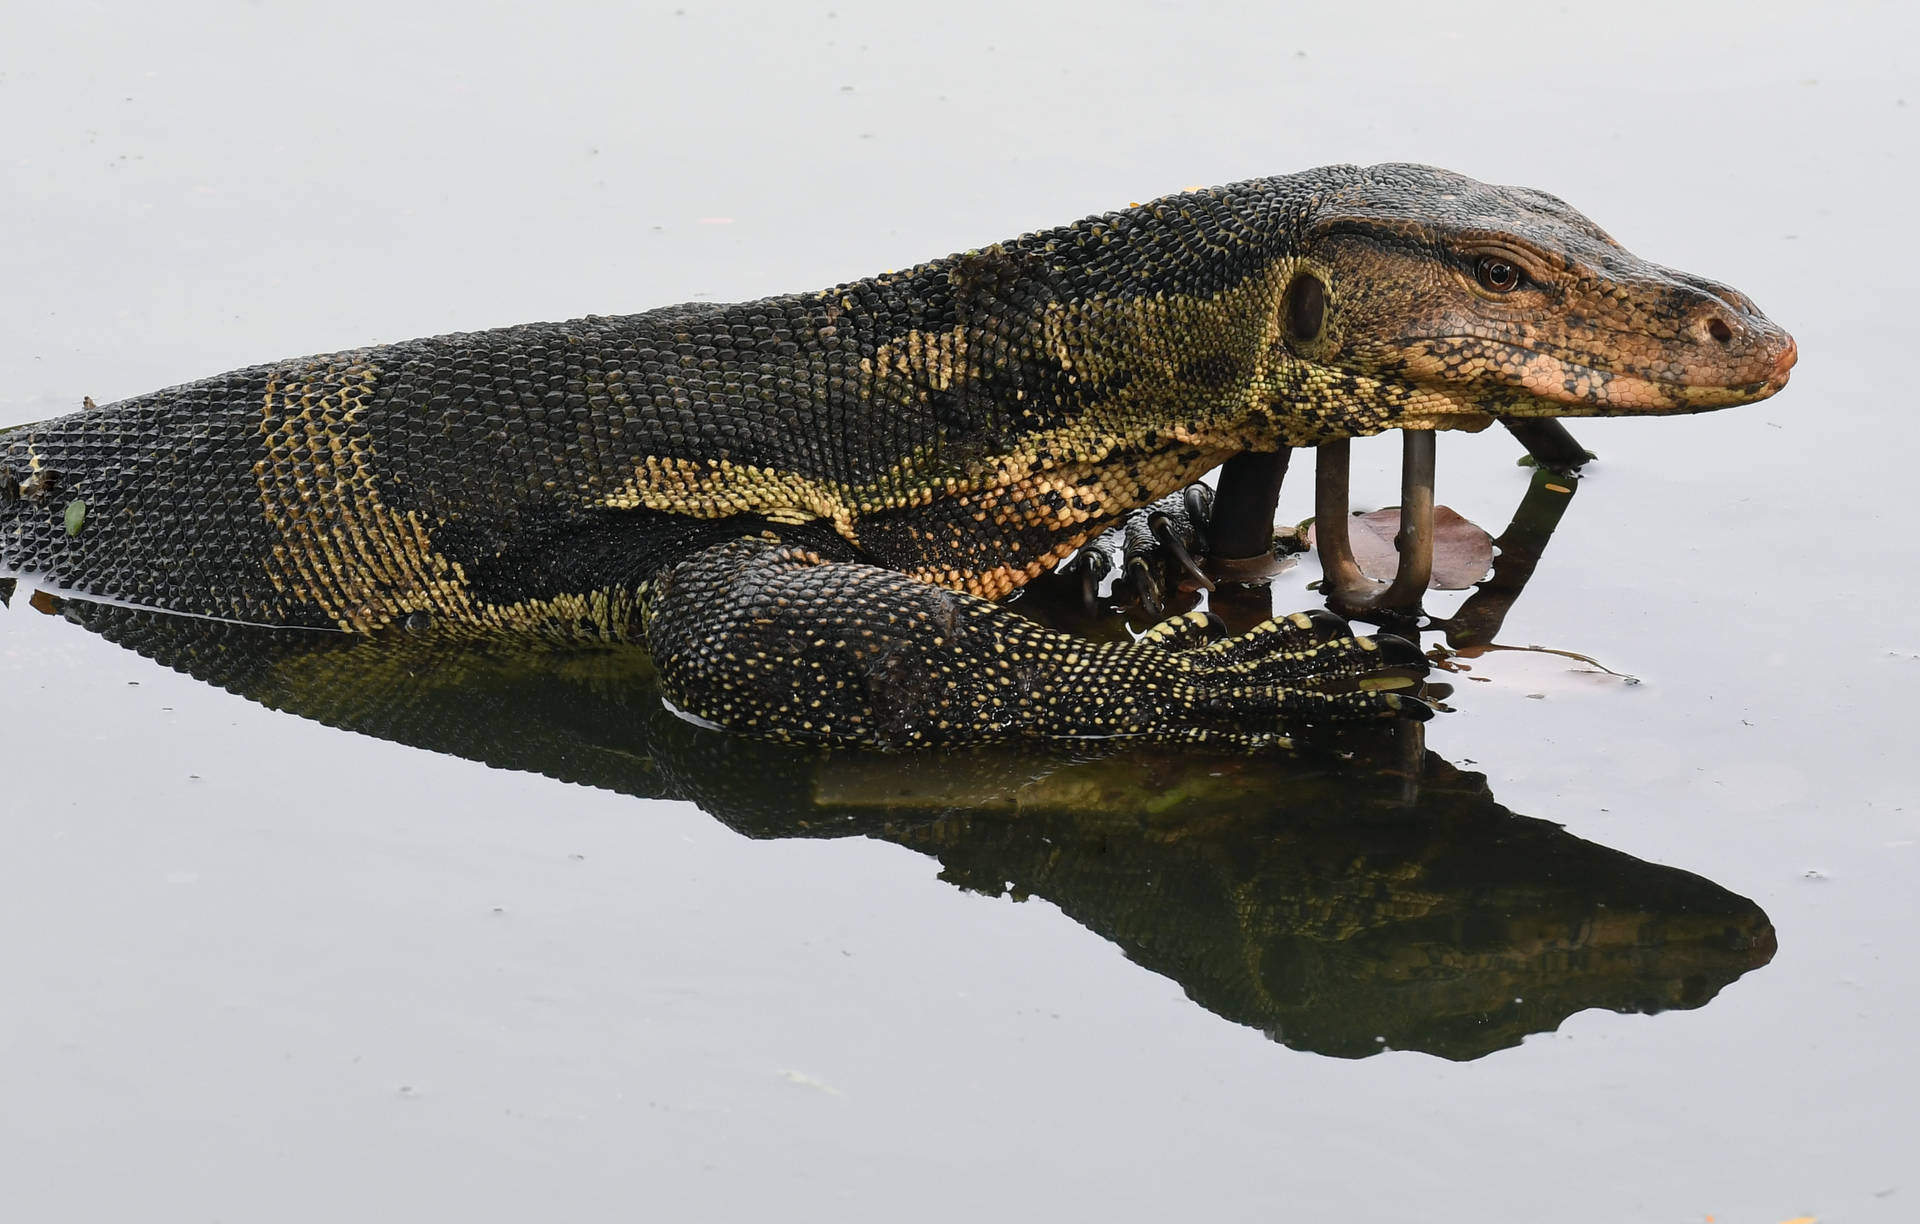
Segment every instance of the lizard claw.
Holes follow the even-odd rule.
[[[1205,484],[1196,483],[1188,486],[1181,492],[1181,502],[1195,547],[1204,553],[1213,551],[1207,529],[1211,524],[1215,498],[1214,490]]]
[[[1156,512],[1148,517],[1148,529],[1152,536],[1176,563],[1205,590],[1211,591],[1215,589],[1215,584],[1204,572],[1184,541],[1179,538],[1171,518],[1164,513]],[[1194,530],[1196,542],[1200,542],[1200,532]]]
[[[1097,617],[1100,613],[1099,586],[1111,568],[1112,560],[1105,549],[1091,543],[1080,548],[1064,568],[1063,573],[1076,584],[1082,609],[1089,617]]]
[[[1160,581],[1144,558],[1134,557],[1128,563],[1127,578],[1142,609],[1150,616],[1158,618],[1164,614],[1165,608]]]

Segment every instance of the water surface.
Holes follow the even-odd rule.
[[[911,772],[738,745],[659,718],[633,659],[506,662],[479,679],[430,651],[383,678],[313,654],[161,654],[211,685],[17,599],[0,621],[0,761],[6,765],[0,1187],[20,1219],[697,1218],[715,1219],[1222,1218],[1844,1221],[1913,1219],[1917,1079],[1901,1052],[1920,989],[1909,947],[1920,853],[1909,694],[1920,668],[1907,458],[1920,434],[1902,363],[1914,254],[1916,19],[1902,6],[1615,5],[1606,15],[1483,6],[1338,11],[1105,5],[1099,18],[991,3],[951,17],[880,5],[632,8],[112,6],[8,15],[0,45],[0,426],[280,356],[466,328],[819,286],[1180,188],[1335,161],[1419,160],[1563,194],[1640,254],[1739,285],[1799,338],[1802,363],[1778,400],[1694,419],[1580,425],[1599,455],[1499,640],[1585,653],[1638,685],[1545,653],[1478,658],[1417,752],[1384,747],[1340,764],[940,757]],[[1498,532],[1529,487],[1510,439],[1443,437],[1439,499]],[[1394,445],[1358,445],[1357,499],[1391,500]],[[1311,605],[1307,565],[1275,583],[1281,608]],[[1298,480],[1281,517],[1311,512]]]

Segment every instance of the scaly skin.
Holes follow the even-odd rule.
[[[1183,622],[1141,644],[1096,645],[1037,629],[990,603],[1045,571],[1128,511],[1184,486],[1236,453],[1399,429],[1482,428],[1496,416],[1686,413],[1764,398],[1785,384],[1794,344],[1737,292],[1639,261],[1555,198],[1416,166],[1336,167],[1186,194],[818,293],[455,335],[251,368],[13,431],[0,438],[0,567],[88,595],[233,620],[375,632],[397,623],[646,641],[671,701],[691,715],[765,736],[901,746],[1027,736],[1117,735],[1254,747],[1283,741],[1285,725],[1415,708],[1386,692],[1343,692],[1368,642],[1321,642],[1313,626],[1281,620],[1247,644],[1206,644]],[[64,511],[86,505],[77,534]]]

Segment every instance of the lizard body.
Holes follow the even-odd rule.
[[[1417,166],[1333,167],[1180,195],[817,293],[453,335],[254,367],[0,434],[0,566],[79,593],[192,615],[370,633],[398,625],[643,641],[657,656],[667,697],[692,716],[763,736],[903,746],[1025,736],[1119,735],[1257,746],[1280,739],[1285,724],[1413,708],[1390,693],[1333,691],[1388,659],[1367,639],[1331,640],[1301,616],[1219,643],[1196,617],[1169,622],[1139,643],[1094,645],[1029,625],[993,604],[1121,518],[1240,453],[1399,429],[1481,428],[1498,416],[1691,412],[1764,398],[1785,384],[1793,342],[1734,290],[1640,261],[1556,198]]]

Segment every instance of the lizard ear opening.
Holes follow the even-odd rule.
[[[1303,271],[1295,274],[1285,290],[1283,298],[1283,317],[1288,335],[1295,340],[1309,342],[1318,338],[1322,329],[1326,308],[1326,287],[1319,277],[1310,272]]]

